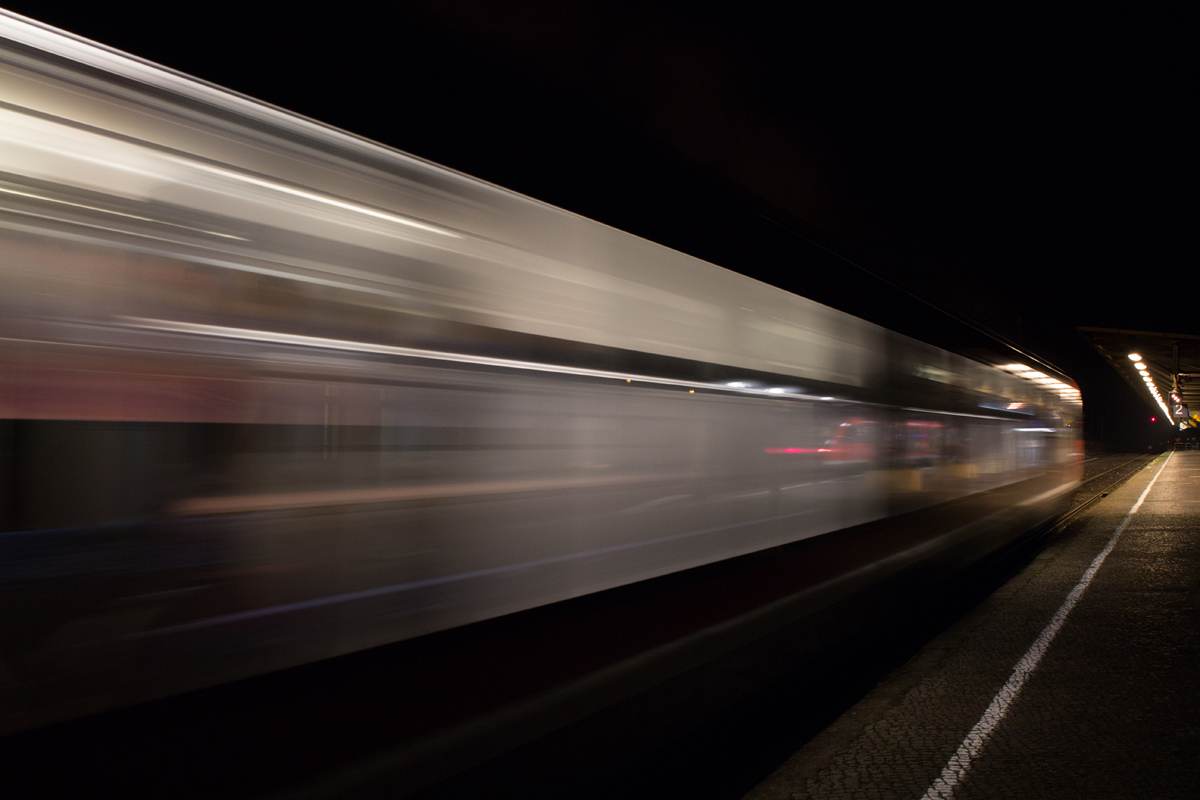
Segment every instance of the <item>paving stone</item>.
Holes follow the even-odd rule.
[[[895,798],[917,800],[929,789],[1034,642],[1163,464],[1167,462],[1155,486],[1124,532],[952,794],[958,800],[994,800],[998,798],[1195,798],[1200,796],[1200,452],[1162,456],[1091,509],[1071,530],[1011,581],[886,680],[875,692],[895,697],[889,704],[870,696],[833,727],[858,726],[848,745],[834,750],[817,738],[747,796],[746,800]]]

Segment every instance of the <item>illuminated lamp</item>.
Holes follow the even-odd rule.
[[[1130,353],[1128,356],[1130,360],[1135,361],[1141,361],[1142,356],[1141,358],[1140,354],[1134,353]]]

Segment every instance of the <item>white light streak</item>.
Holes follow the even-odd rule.
[[[190,160],[176,159],[188,166],[231,179],[356,213],[453,238],[464,239],[462,235],[436,226],[420,222],[401,216],[313,192],[258,178],[242,173]]]
[[[243,237],[169,222],[162,220],[65,200],[0,187],[0,193],[23,197],[56,204],[68,206],[141,221],[149,222],[234,240],[249,241]]]
[[[697,388],[720,391],[725,385],[682,380],[492,357],[470,355],[294,334],[175,321],[126,317],[120,319],[123,323],[143,329],[329,350],[367,353],[419,359],[493,366],[543,372],[619,380],[623,382]],[[766,390],[751,388],[743,382],[732,382],[726,386],[738,389],[739,394],[753,394],[776,397],[781,395]],[[788,393],[783,396],[802,400],[813,400],[812,396]],[[820,400],[834,400],[831,396]]]

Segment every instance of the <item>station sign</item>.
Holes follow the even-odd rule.
[[[1173,415],[1176,419],[1185,419],[1190,417],[1187,404],[1180,403],[1176,403],[1172,405]]]

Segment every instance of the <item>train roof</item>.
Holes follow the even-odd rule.
[[[393,295],[401,306],[409,294],[406,275],[410,265],[436,276],[437,290],[455,296],[436,308],[449,318],[498,329],[851,386],[866,386],[888,369],[881,327],[710,263],[353,134],[0,9],[0,39],[11,41],[6,99],[16,98],[5,112],[18,124],[8,125],[0,169],[16,174],[36,163],[31,175],[39,180],[149,204],[167,204],[206,216],[225,215],[253,225],[326,238],[346,248],[377,251],[393,259],[385,269],[351,270],[276,251],[269,254],[296,278]],[[953,373],[970,385],[982,364],[932,348],[919,347],[935,364],[918,365],[927,373]],[[253,231],[223,244],[222,266],[234,268],[252,251]],[[32,63],[12,54],[30,50],[51,56]],[[43,83],[16,80],[34,72]],[[27,158],[35,150],[51,159]]]

